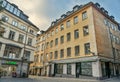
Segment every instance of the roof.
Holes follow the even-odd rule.
[[[107,11],[105,10],[105,12],[102,12],[102,10],[96,7],[98,6],[92,2],[91,2],[87,3],[88,4],[77,6],[79,5],[74,6],[73,9],[75,9],[75,7],[78,7],[78,10],[74,11],[74,10],[66,12],[67,13],[60,16],[65,16],[63,19],[59,18],[60,19],[56,19],[56,21],[51,22],[54,23],[53,27],[51,23],[51,26],[45,31],[47,32],[48,31],[63,21],[77,12],[78,12],[86,7],[93,6],[95,8],[101,13],[113,22],[117,24],[119,26],[119,23],[116,21],[115,21],[113,16],[109,16]],[[100,8],[104,9],[103,7]],[[69,15],[66,14],[69,13]],[[97,2],[97,4],[98,4],[98,3]],[[106,15],[106,13],[107,13],[107,14]],[[120,28],[120,27],[119,27],[119,28]]]

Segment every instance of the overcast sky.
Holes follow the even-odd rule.
[[[95,3],[97,2],[109,12],[109,15],[113,15],[118,22],[120,22],[120,0],[7,0],[10,1],[10,2],[15,4],[22,10],[23,10],[24,13],[28,15],[30,20],[38,27],[41,29],[39,30],[46,30],[51,24],[51,22],[59,18],[60,18],[60,16],[68,11],[71,11],[74,6],[77,5],[85,4],[91,1],[93,1]]]

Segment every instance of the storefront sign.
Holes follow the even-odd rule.
[[[17,62],[11,61],[3,61],[2,64],[5,65],[17,65]]]

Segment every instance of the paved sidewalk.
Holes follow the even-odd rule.
[[[115,78],[117,77],[113,78],[102,80],[88,79],[82,79],[78,78],[80,79],[76,78],[67,78],[53,77],[49,77],[35,76],[29,76],[29,78],[39,80],[46,80],[46,82],[48,81],[49,82],[120,82],[120,78]]]

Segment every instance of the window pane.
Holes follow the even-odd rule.
[[[84,43],[85,50],[85,54],[90,54],[90,43],[86,43],[85,45]]]
[[[88,63],[81,63],[81,74],[84,75],[92,75],[92,63],[90,62]]]
[[[87,17],[87,12],[86,11],[82,13],[82,18],[84,21]]]
[[[74,24],[77,24],[78,22],[78,16],[74,17]]]
[[[71,48],[67,48],[67,55],[68,57],[71,56]]]
[[[71,33],[67,33],[67,41],[70,41],[71,39]]]
[[[89,33],[89,31],[88,26],[84,26],[83,29],[84,36],[88,35]]]
[[[70,27],[70,21],[69,19],[66,23],[66,27]]]
[[[75,46],[75,54],[76,56],[79,55],[80,50],[79,47],[80,46]]]
[[[75,39],[79,38],[79,30],[78,29],[74,31],[74,37]]]

